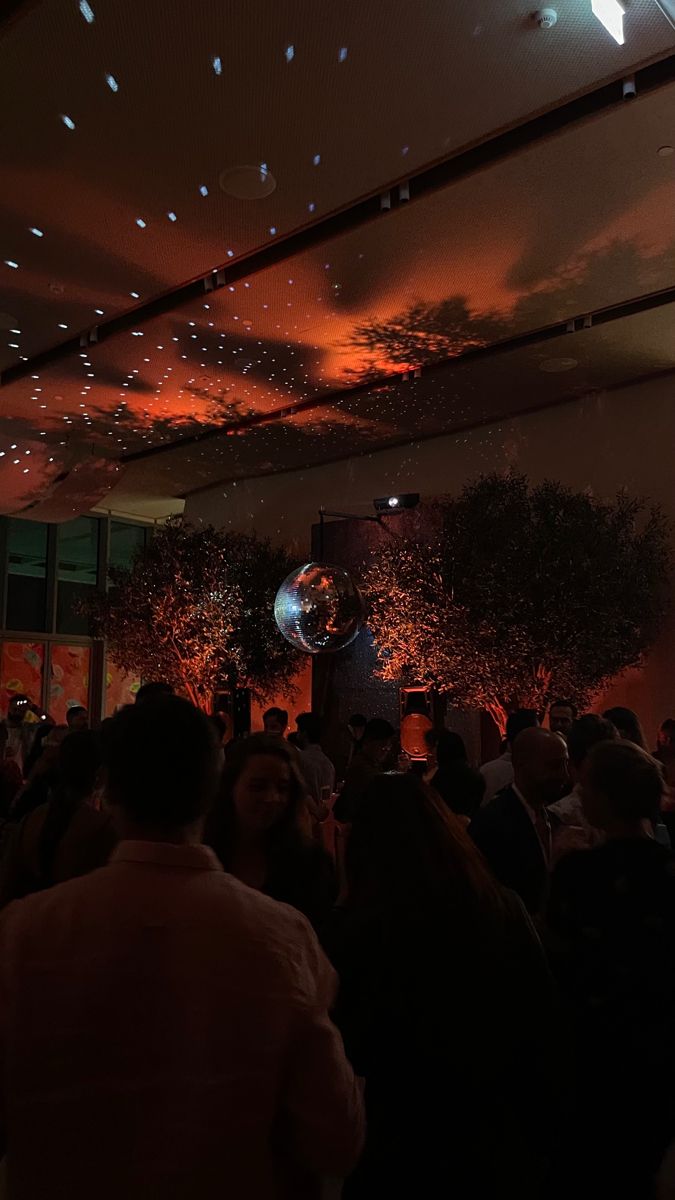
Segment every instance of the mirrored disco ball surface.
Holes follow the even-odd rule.
[[[339,566],[310,562],[288,576],[276,595],[274,610],[276,622],[283,636],[296,648],[310,654],[338,651],[346,647],[357,637],[364,620],[364,604],[360,592],[347,570]]]

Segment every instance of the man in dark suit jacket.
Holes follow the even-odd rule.
[[[548,874],[551,864],[551,824],[546,807],[558,800],[569,785],[567,747],[560,737],[542,728],[528,728],[515,739],[512,750],[514,782],[477,813],[469,828],[470,834],[500,882],[519,894],[529,912],[534,914],[540,911],[545,897]]]

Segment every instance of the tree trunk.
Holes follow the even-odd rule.
[[[485,705],[485,709],[489,713],[500,732],[501,737],[504,738],[506,734],[506,725],[508,713],[504,705],[499,702],[494,702]]]

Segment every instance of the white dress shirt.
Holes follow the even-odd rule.
[[[308,787],[312,796],[317,803],[321,803],[323,790],[328,789],[330,796],[333,792],[335,787],[335,769],[333,764],[324,752],[318,743],[310,743],[301,752],[301,767]]]
[[[479,768],[486,782],[486,788],[483,804],[489,803],[499,792],[513,783],[513,769],[510,749],[500,756],[485,763]]]

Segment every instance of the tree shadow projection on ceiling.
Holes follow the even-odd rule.
[[[460,355],[470,350],[491,345],[515,335],[553,325],[610,303],[617,303],[669,287],[675,280],[675,242],[671,243],[665,252],[653,255],[645,254],[637,239],[616,242],[572,261],[558,277],[548,285],[520,297],[509,312],[471,310],[466,296],[455,295],[433,302],[416,299],[395,316],[384,320],[374,318],[356,324],[347,345],[363,355],[361,365],[346,371],[345,376],[351,383],[364,383],[390,372],[410,370]]]

